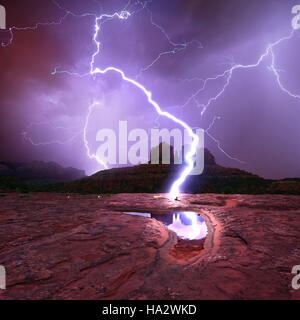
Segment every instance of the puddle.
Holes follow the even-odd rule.
[[[154,218],[159,221],[163,223],[168,229],[173,231],[177,234],[178,238],[186,240],[200,240],[206,238],[208,231],[205,221],[197,212],[181,211],[172,213],[168,214],[155,214],[135,212],[124,212],[125,214],[141,216],[145,217]]]
[[[140,216],[147,217],[151,218],[151,214],[149,213],[132,212],[123,212],[124,214],[131,215]]]

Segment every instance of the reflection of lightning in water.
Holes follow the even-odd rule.
[[[173,218],[172,224],[168,225],[168,229],[174,231],[180,238],[192,240],[197,240],[205,238],[208,232],[206,224],[203,218],[199,217],[197,213],[193,212],[177,212],[173,214],[172,220]],[[189,220],[190,223],[186,224],[186,220]]]

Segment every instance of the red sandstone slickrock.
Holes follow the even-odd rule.
[[[0,198],[0,264],[5,266],[7,274],[7,290],[0,290],[0,299],[300,299],[300,290],[294,290],[291,286],[292,275],[291,270],[294,265],[300,265],[300,196],[260,195],[255,196],[239,195],[215,195],[209,194],[181,195],[180,201],[173,201],[163,194],[161,198],[154,198],[154,194],[123,194],[98,196],[94,195],[73,195],[39,193],[23,198],[13,192]],[[206,221],[208,228],[208,235],[205,241],[182,242],[159,221],[145,217],[124,215],[123,211],[135,211],[164,214],[179,210],[198,211]]]

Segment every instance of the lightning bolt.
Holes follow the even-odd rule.
[[[202,44],[197,40],[187,41],[189,42],[178,43],[174,42],[163,27],[159,25],[154,21],[152,11],[147,7],[148,3],[153,1],[144,1],[146,2],[142,5],[142,9],[144,9],[149,13],[150,19],[150,23],[161,32],[169,44],[169,45],[173,47],[173,49],[168,51],[160,52],[156,58],[149,64],[141,69],[140,70],[136,76],[136,80],[137,79],[141,76],[143,72],[147,71],[151,68],[164,56],[172,54],[176,54],[187,49],[190,45],[194,44],[197,48],[203,48]]]
[[[108,72],[113,71],[117,73],[121,76],[123,80],[133,85],[141,90],[146,96],[148,101],[155,109],[158,114],[162,116],[166,117],[183,127],[193,139],[190,150],[186,156],[186,160],[188,164],[179,177],[173,184],[170,191],[170,196],[175,199],[179,195],[180,187],[185,180],[188,175],[192,170],[194,165],[193,157],[196,153],[196,149],[199,141],[198,137],[186,123],[168,112],[162,110],[156,101],[154,101],[152,97],[152,93],[148,90],[141,84],[135,80],[130,78],[125,75],[123,71],[119,69],[114,67],[110,67],[103,69],[97,68],[99,67],[94,68],[95,61],[95,57],[99,54],[100,50],[100,43],[101,42],[97,41],[99,30],[100,30],[99,23],[104,16],[101,16],[96,18],[94,38],[93,38],[97,48],[96,52],[92,56],[91,65],[91,69],[90,71],[91,75],[100,74],[105,74]],[[120,19],[126,19],[130,16],[129,12],[124,11],[119,14],[113,14]]]
[[[292,98],[300,100],[300,95],[292,93],[288,89],[284,87],[280,79],[279,71],[280,70],[276,68],[275,63],[275,56],[273,51],[273,47],[270,48],[270,53],[272,57],[272,62],[269,68],[274,74],[279,87],[281,90]]]
[[[288,89],[284,87],[280,79],[280,75],[278,70],[275,65],[275,55],[273,49],[279,45],[283,42],[289,40],[294,36],[295,30],[292,30],[288,36],[283,37],[276,41],[268,45],[265,51],[258,59],[255,63],[246,65],[240,64],[233,64],[230,68],[225,70],[223,73],[210,78],[204,79],[195,78],[190,80],[198,80],[202,81],[202,86],[194,93],[193,93],[181,107],[185,107],[187,105],[192,101],[196,102],[197,107],[202,107],[201,116],[205,113],[208,107],[220,97],[223,95],[229,85],[233,75],[236,70],[245,69],[249,69],[258,67],[267,57],[271,57],[271,63],[268,69],[273,73],[275,77],[279,87],[284,93],[288,94],[291,98],[300,99],[300,95],[295,94],[291,93]],[[225,79],[225,84],[218,93],[214,96],[210,98],[206,104],[200,104],[197,99],[197,96],[205,89],[208,82],[211,81],[217,80],[219,79]]]
[[[32,122],[26,127],[26,131],[23,132],[22,135],[25,141],[29,141],[32,145],[37,146],[45,146],[53,144],[65,145],[66,144],[74,141],[78,136],[82,134],[83,130],[74,130],[60,126],[55,126],[53,125],[49,122]],[[51,128],[53,130],[62,130],[70,132],[72,135],[69,139],[63,140],[52,140],[44,142],[34,142],[32,138],[29,136],[28,131],[35,126],[42,126]]]
[[[10,34],[10,38],[7,43],[3,42],[1,42],[1,47],[6,47],[12,44],[14,39],[14,31],[21,31],[36,30],[40,27],[45,26],[54,26],[61,25],[68,16],[72,16],[77,18],[80,17],[87,17],[89,16],[96,17],[96,15],[91,13],[77,14],[71,11],[66,9],[59,4],[56,0],[51,0],[54,5],[65,12],[65,13],[62,17],[57,20],[59,21],[43,22],[39,22],[32,26],[20,27],[15,26],[11,27],[6,31]]]
[[[100,105],[100,103],[98,102],[93,102],[89,107],[88,115],[87,115],[84,127],[83,136],[84,144],[87,151],[87,154],[90,159],[94,159],[95,160],[106,169],[108,169],[107,165],[102,160],[97,154],[91,153],[86,135],[87,135],[87,131],[89,120],[90,117],[94,108]]]
[[[63,140],[52,140],[44,142],[34,142],[32,138],[28,136],[28,131],[27,133],[26,131],[22,133],[24,140],[29,142],[34,146],[44,146],[56,144],[63,145],[67,144],[74,141],[78,136],[82,134],[82,131],[81,131],[76,135],[75,135],[68,139],[61,141]]]
[[[181,186],[192,169],[194,164],[192,159],[196,152],[196,148],[198,143],[198,137],[187,124],[170,113],[162,110],[158,103],[153,100],[151,91],[147,90],[137,79],[142,73],[148,70],[156,64],[163,56],[176,53],[186,49],[193,42],[175,43],[163,28],[154,22],[152,13],[146,5],[152,1],[145,1],[143,4],[139,1],[135,4],[142,4],[142,9],[146,9],[149,12],[152,25],[159,29],[173,48],[174,49],[168,51],[159,53],[157,57],[147,66],[141,69],[135,79],[127,77],[122,70],[114,67],[110,67],[103,69],[95,67],[95,58],[100,52],[101,43],[97,40],[99,35],[100,27],[104,22],[117,17],[122,20],[128,19],[131,14],[125,9],[132,4],[130,0],[126,5],[124,10],[119,13],[109,14],[104,14],[100,16],[90,13],[80,14],[76,14],[64,8],[55,1],[57,0],[51,0],[57,7],[66,12],[58,21],[43,23],[38,23],[34,26],[30,27],[13,27],[9,29],[11,37],[8,43],[1,43],[2,47],[12,44],[14,35],[12,32],[22,30],[34,30],[41,26],[60,25],[68,16],[81,17],[91,16],[95,18],[95,30],[93,40],[96,46],[96,50],[92,56],[90,64],[90,71],[84,74],[60,70],[58,65],[51,74],[65,73],[69,75],[82,77],[89,76],[95,76],[99,74],[105,74],[109,72],[114,72],[119,74],[123,80],[134,86],[143,92],[147,98],[148,102],[154,107],[158,115],[166,117],[183,127],[193,139],[190,151],[186,156],[186,161],[188,164],[179,177],[173,184],[170,191],[170,195],[174,198],[178,196]],[[289,35],[278,40],[268,45],[264,53],[258,59],[256,63],[245,65],[231,63],[229,68],[219,75],[205,79],[192,79],[202,81],[202,86],[193,94],[188,99],[181,107],[186,107],[192,100],[197,106],[202,108],[201,115],[203,115],[211,104],[218,100],[224,93],[229,85],[235,71],[242,69],[249,69],[258,67],[267,57],[271,57],[271,63],[267,68],[273,73],[279,87],[283,92],[293,98],[300,100],[300,96],[290,91],[283,85],[279,75],[280,70],[276,67],[275,56],[273,49],[284,41],[290,40],[293,37],[295,29]],[[214,96],[210,98],[206,104],[200,104],[197,99],[198,95],[206,89],[207,82],[219,80],[224,78],[225,82],[221,90]],[[89,120],[93,110],[100,103],[96,102],[89,106],[89,110],[86,119],[83,132],[83,139],[89,158],[97,160],[101,164],[105,166],[99,157],[90,151],[86,136]],[[220,142],[211,135],[209,131],[219,117],[215,117],[213,121],[206,131],[210,138],[217,143],[219,149],[227,156],[231,159],[244,163],[238,159],[232,157],[221,148]],[[23,137],[35,145],[57,143],[62,144],[67,142],[58,141],[54,141],[46,143],[35,143],[28,136],[27,132],[23,132]]]
[[[209,131],[214,125],[216,121],[216,120],[220,120],[222,118],[219,116],[215,116],[212,121],[208,127],[205,131],[205,132],[217,145],[218,149],[230,159],[238,162],[242,164],[245,164],[246,162],[232,156],[225,151],[221,146],[221,142],[214,137]]]
[[[201,113],[202,117],[210,105],[216,101],[225,93],[226,89],[229,85],[235,71],[242,69],[248,69],[257,68],[267,57],[271,57],[271,64],[267,67],[273,74],[281,91],[286,94],[290,97],[294,99],[300,100],[300,95],[293,93],[286,88],[282,83],[279,75],[280,70],[276,67],[274,50],[273,49],[285,41],[291,40],[294,35],[295,31],[294,29],[288,34],[290,35],[285,36],[274,42],[269,44],[266,49],[261,55],[255,63],[246,65],[240,64],[236,64],[231,61],[229,64],[230,68],[226,69],[224,72],[213,77],[209,77],[204,79],[197,77],[190,79],[183,79],[183,81],[200,81],[202,84],[186,101],[183,105],[179,106],[182,108],[186,107],[189,103],[193,101],[198,108],[202,108]],[[214,96],[210,98],[206,104],[200,104],[197,97],[200,93],[204,91],[209,81],[215,81],[220,79],[224,79],[225,83],[219,92]],[[245,162],[238,159],[229,155],[221,146],[220,141],[215,138],[209,131],[216,121],[220,119],[220,117],[214,117],[212,122],[206,131],[207,135],[216,143],[219,150],[226,156],[230,159],[238,162],[244,164]]]
[[[95,30],[93,38],[96,47],[96,51],[92,55],[90,63],[90,72],[83,74],[73,73],[66,71],[61,71],[56,68],[52,74],[61,73],[66,73],[70,75],[75,75],[80,77],[84,77],[88,75],[94,76],[100,74],[104,75],[109,72],[114,72],[119,74],[123,80],[131,84],[142,91],[147,98],[148,103],[152,105],[160,116],[166,117],[184,128],[192,138],[191,148],[185,157],[187,164],[185,168],[180,175],[180,176],[172,185],[170,191],[170,195],[174,200],[180,194],[180,187],[186,178],[193,169],[194,165],[193,157],[196,153],[196,151],[199,140],[198,136],[193,131],[186,123],[168,112],[162,110],[158,103],[153,100],[151,91],[147,90],[142,84],[131,78],[127,77],[123,71],[115,67],[108,67],[104,69],[100,69],[99,67],[95,67],[95,59],[100,52],[101,43],[97,40],[99,35],[101,23],[104,18],[108,18],[111,19],[116,17],[122,20],[125,20],[129,18],[131,14],[127,11],[121,11],[121,13],[107,14],[103,14],[95,18]],[[84,128],[84,138],[85,146],[87,149],[89,158],[96,159],[99,163],[103,165],[103,161],[95,154],[91,153],[88,144],[86,137],[86,132],[89,118],[94,107],[99,104],[97,102],[90,105]]]

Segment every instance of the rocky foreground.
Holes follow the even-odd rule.
[[[249,196],[243,195],[214,195],[210,194],[182,195],[179,201],[173,201],[164,194],[160,199],[151,194],[125,194],[97,196],[97,195],[34,194],[30,197],[22,197],[14,192],[0,197],[0,264],[5,266],[7,273],[7,290],[0,290],[0,299],[300,299],[300,290],[294,290],[291,285],[292,276],[291,272],[293,265],[300,265],[300,196],[264,195]],[[174,233],[165,228],[162,223],[150,218],[125,215],[122,211],[134,211],[164,214],[177,210],[186,210],[199,212],[206,221],[209,232],[204,244],[191,241],[181,244]]]

